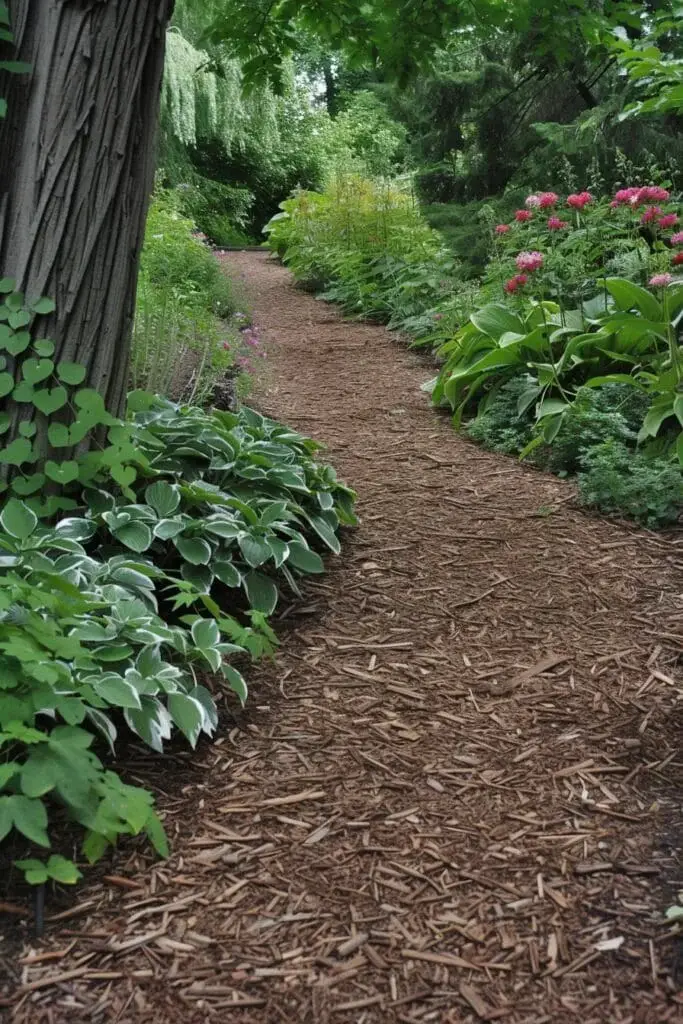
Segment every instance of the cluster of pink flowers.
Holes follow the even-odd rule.
[[[567,198],[567,205],[570,207],[580,211],[584,209],[586,205],[590,204],[592,202],[593,198],[592,194],[587,191],[582,191],[584,192],[571,194]]]
[[[678,266],[683,264],[683,252],[678,252],[673,255],[672,260],[672,266]]]
[[[544,261],[544,255],[537,251],[523,251],[516,258],[516,265],[520,271],[525,271],[532,272],[542,268]]]
[[[513,294],[521,287],[527,284],[528,280],[528,275],[522,273],[515,276],[507,281],[504,286],[504,290],[509,294]]]
[[[683,246],[683,231],[679,231],[671,236],[670,240],[671,246]]]
[[[514,216],[516,221],[522,223],[530,221],[533,217],[532,211],[525,209],[520,209],[516,211]]]
[[[510,230],[510,225],[504,223],[500,223],[495,228],[495,233],[498,235],[502,235],[507,234]]]
[[[611,204],[613,208],[623,205],[637,206],[649,203],[666,202],[670,197],[670,192],[662,187],[656,186],[651,186],[637,187],[635,186],[617,191]]]
[[[525,205],[529,208],[534,208],[547,209],[556,205],[560,197],[554,192],[549,191],[529,195],[525,201]]]
[[[556,216],[551,216],[547,222],[547,226],[549,230],[554,231],[560,230],[568,227],[569,223],[560,219],[560,218]]]
[[[669,273],[659,273],[652,277],[649,282],[650,286],[655,287],[665,287],[672,283],[674,279],[673,275]]]

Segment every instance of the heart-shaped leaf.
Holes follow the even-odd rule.
[[[11,328],[16,330],[29,324],[31,319],[29,311],[24,310],[19,310],[19,311],[11,313],[8,319],[9,324]]]
[[[33,446],[30,440],[23,438],[17,438],[13,442],[0,452],[0,463],[4,462],[10,465],[20,466],[25,463],[32,463],[36,461],[37,457],[34,453]]]
[[[33,342],[33,350],[37,356],[50,358],[54,353],[55,349],[55,345],[53,341],[48,339],[39,339]]]
[[[54,301],[52,299],[45,297],[41,297],[31,304],[31,310],[35,313],[44,315],[53,312],[56,308]]]
[[[45,475],[42,473],[36,473],[29,476],[23,477],[15,477],[12,481],[12,489],[15,494],[22,496],[26,496],[34,493],[42,488],[45,482]]]
[[[25,331],[18,331],[7,338],[4,347],[6,351],[15,356],[25,351],[31,343],[31,336],[29,332]]]
[[[57,365],[57,374],[60,380],[64,383],[73,386],[79,385],[85,380],[86,374],[86,368],[80,364],[69,362],[62,362]]]
[[[30,421],[22,421],[18,427],[18,433],[23,437],[32,438],[36,433],[37,428],[35,423]]]
[[[110,469],[111,477],[123,488],[127,488],[136,480],[137,474],[135,468],[131,466],[125,466],[119,463],[115,463]]]
[[[32,399],[33,405],[41,412],[48,415],[61,409],[68,402],[68,394],[65,388],[61,386],[43,389],[34,392]]]
[[[2,372],[0,375],[0,398],[3,398],[13,391],[15,384],[13,375],[7,372]]]
[[[23,380],[17,385],[12,394],[12,397],[15,402],[19,404],[26,404],[32,402],[35,391],[34,387]]]
[[[48,439],[51,446],[56,447],[70,447],[71,441],[69,428],[65,425],[60,423],[51,423],[48,428]]]
[[[52,480],[63,485],[67,484],[77,479],[79,475],[79,467],[77,461],[69,460],[59,463],[52,460],[46,460],[44,468],[45,474]]]
[[[22,375],[25,381],[31,384],[37,384],[51,376],[54,370],[54,364],[52,360],[45,358],[38,359],[34,358],[29,358],[24,361],[22,365]]]

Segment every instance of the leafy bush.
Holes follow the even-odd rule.
[[[131,369],[133,386],[202,403],[211,391],[212,384],[234,364],[234,352],[239,348],[237,331],[228,318],[235,311],[236,304],[231,283],[202,239],[194,233],[194,224],[177,213],[177,196],[159,189],[149,212],[139,275]]]
[[[528,443],[533,435],[533,425],[526,411],[519,414],[519,402],[533,383],[533,379],[526,374],[514,378],[493,391],[480,405],[476,417],[467,423],[465,429],[470,438],[482,444],[489,449],[507,454],[518,454]]]
[[[54,304],[42,299],[28,306],[5,280],[0,347],[16,356],[18,384],[10,373],[0,374],[0,387],[30,412],[0,454],[0,745],[5,756],[0,771],[0,835],[48,849],[56,822],[67,819],[84,829],[83,854],[92,862],[120,835],[145,832],[159,853],[166,852],[166,841],[149,792],[126,784],[103,761],[98,745],[111,757],[122,724],[158,751],[177,729],[193,744],[217,727],[215,691],[224,687],[245,701],[248,687],[234,660],[270,654],[277,639],[268,622],[284,587],[297,594],[300,577],[324,570],[319,550],[339,551],[338,526],[354,523],[353,493],[338,482],[333,470],[316,462],[317,444],[249,410],[209,413],[140,392],[132,393],[125,423],[108,414],[98,393],[80,386],[86,370],[76,364],[52,362],[53,342],[32,339],[25,327]],[[44,863],[33,856],[18,862],[29,881],[77,881],[76,865],[54,854]],[[0,431],[12,430],[9,414],[2,414]],[[98,447],[82,450],[97,432]],[[55,513],[70,513],[54,525]]]
[[[270,245],[291,268],[298,279],[317,289],[325,288],[325,297],[340,304],[347,314],[387,322],[394,328],[401,328],[414,317],[422,315],[455,291],[457,265],[437,234],[426,225],[410,193],[397,184],[371,180],[352,175],[339,175],[324,194],[303,192],[281,204],[282,213],[273,218],[266,229]]]
[[[608,441],[595,447],[585,454],[583,461],[585,467],[578,477],[581,500],[587,505],[605,514],[627,516],[647,527],[656,528],[677,522],[683,508],[683,476],[678,466],[666,459],[649,457],[640,452],[634,452],[617,441]]]

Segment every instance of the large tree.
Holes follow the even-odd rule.
[[[172,12],[172,0],[10,0],[10,16],[14,42],[4,44],[14,60],[31,65],[28,73],[7,75],[3,93],[8,103],[7,117],[0,124],[0,274],[16,279],[16,288],[30,297],[49,296],[56,302],[56,313],[40,319],[38,329],[56,342],[56,358],[86,365],[89,385],[100,391],[111,411],[120,411],[126,393],[129,347],[139,257],[148,198],[154,175],[154,141],[164,57],[165,30]]]

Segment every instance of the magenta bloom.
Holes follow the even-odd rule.
[[[653,276],[649,282],[650,286],[655,287],[665,287],[672,283],[674,279],[670,273],[661,273]]]
[[[539,208],[544,209],[551,208],[557,204],[559,198],[557,194],[553,192],[544,192],[539,195]]]
[[[526,209],[521,209],[516,211],[514,216],[516,221],[521,223],[530,221],[532,219],[533,215],[531,211]]]
[[[510,231],[510,225],[506,224],[498,224],[495,228],[495,233],[498,235],[504,235]]]
[[[645,186],[639,190],[638,202],[649,202],[653,203],[660,202],[666,202],[670,197],[670,192],[662,187],[654,186]]]
[[[593,198],[590,192],[584,191],[577,194],[572,194],[567,197],[567,205],[578,210],[582,210],[591,202]]]
[[[614,201],[617,205],[626,204],[636,205],[638,203],[641,191],[641,187],[629,187],[629,188],[618,190],[615,195]]]
[[[568,223],[555,216],[551,216],[547,222],[547,226],[549,229],[554,231],[563,229],[569,226]]]
[[[679,246],[683,245],[683,231],[679,231],[671,236],[670,243],[674,246]]]
[[[656,206],[650,206],[642,215],[640,221],[643,225],[656,221],[659,216],[662,212],[660,207]]]
[[[532,209],[540,207],[540,196],[537,194],[530,194],[525,200],[525,206]]]
[[[544,258],[543,254],[537,251],[521,252],[516,259],[516,264],[520,271],[534,271],[542,268],[544,262]]]
[[[675,226],[678,222],[678,216],[673,213],[669,214],[666,214],[660,217],[658,223],[661,229],[667,229]]]

